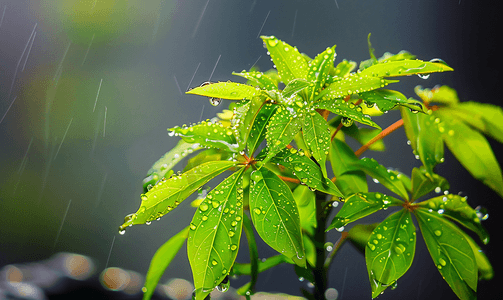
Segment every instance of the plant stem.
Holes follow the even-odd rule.
[[[328,277],[327,271],[328,269],[324,267],[325,261],[325,250],[324,245],[326,240],[326,236],[325,232],[327,216],[326,210],[323,205],[326,197],[326,194],[316,191],[316,204],[317,226],[316,231],[314,235],[314,242],[316,249],[316,265],[313,271],[314,283],[314,291],[313,293],[314,299],[325,299],[324,293],[327,287]]]
[[[345,231],[341,233],[341,237],[338,239],[334,245],[332,250],[329,255],[326,259],[324,263],[324,267],[327,269],[329,268],[337,252],[345,242],[348,235],[348,232]]]
[[[400,119],[382,131],[359,149],[354,154],[358,157],[369,148],[372,144],[388,135],[394,131],[404,125],[403,120],[404,119]]]

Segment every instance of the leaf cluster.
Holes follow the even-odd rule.
[[[149,299],[160,277],[185,240],[194,279],[195,299],[205,299],[213,289],[227,290],[229,275],[251,275],[251,281],[237,291],[244,295],[253,294],[258,273],[282,263],[294,264],[297,274],[316,282],[313,274],[330,265],[333,255],[320,264],[318,233],[335,228],[342,232],[347,224],[383,209],[394,207],[401,208],[376,226],[356,226],[347,234],[350,240],[364,249],[373,298],[394,284],[410,267],[415,253],[416,231],[412,216],[416,218],[435,265],[460,299],[474,299],[478,278],[492,278],[492,268],[477,244],[457,224],[475,232],[485,244],[490,240],[480,221],[480,213],[469,206],[462,196],[445,194],[419,202],[414,201],[432,192],[448,190],[448,181],[434,172],[434,166],[444,161],[444,142],[471,174],[503,196],[501,170],[483,133],[503,142],[502,110],[498,108],[474,102],[459,103],[454,91],[446,86],[430,90],[419,88],[415,91],[423,101],[409,99],[400,92],[384,88],[401,76],[420,75],[453,70],[440,60],[424,61],[405,51],[376,58],[369,41],[370,59],[360,63],[357,71],[355,62],[344,60],[335,66],[336,46],[330,47],[312,59],[294,47],[272,36],[261,36],[274,65],[274,69],[268,72],[244,71],[233,74],[246,79],[248,83],[224,82],[204,84],[186,93],[208,97],[214,104],[216,99],[235,100],[217,118],[169,129],[169,135],[180,137],[180,142],[155,163],[144,180],[140,207],[136,213],[127,216],[119,230],[123,233],[128,226],[151,223],[177,208],[179,204],[196,191],[204,194],[192,204],[197,208],[187,228],[169,240],[154,256],[147,277],[145,299]],[[381,128],[371,117],[396,109],[400,110],[411,147],[424,166],[412,170],[411,177],[386,168],[371,158],[359,159],[344,141],[347,135],[373,150],[384,151]],[[277,251],[278,255],[259,262],[254,230],[266,244]],[[239,250],[242,232],[246,233],[251,260],[249,264],[234,262]],[[369,191],[367,176],[387,188],[394,196]],[[230,172],[229,176],[208,192],[205,184],[223,172]],[[331,210],[340,202],[344,204],[328,227],[323,228]],[[174,172],[173,167],[187,156],[191,156],[183,172]]]

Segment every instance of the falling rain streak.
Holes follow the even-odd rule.
[[[264,21],[263,22],[263,23],[257,35],[257,37],[258,39],[266,22],[268,18],[271,11],[272,10],[269,10]]]
[[[58,154],[65,139],[68,131],[73,120],[73,119],[72,117],[67,127],[60,144],[57,151],[56,152],[55,157],[54,155],[54,160],[55,160]]]
[[[258,58],[253,64],[250,68],[250,70],[255,66],[260,59],[261,59],[262,55],[261,54]]]
[[[21,180],[22,175],[26,167],[28,160],[27,156],[31,147],[34,137],[32,137],[30,141],[26,151],[19,167],[17,171],[17,174],[19,174],[19,177],[17,182],[14,187],[13,196],[14,196],[17,190],[17,188]]]
[[[221,57],[221,56],[220,54],[216,62],[212,71],[208,80],[209,81],[210,81],[218,64]]]
[[[104,118],[103,133],[103,137],[105,137],[106,127],[107,110],[107,109],[106,105],[105,108],[105,113]]]
[[[183,94],[181,90],[180,86],[175,75],[173,75],[174,80],[179,91],[180,95],[184,95]]]
[[[105,266],[104,270],[105,269],[108,267],[109,260],[111,256],[112,251],[114,244],[116,236],[114,235],[111,245],[107,259]]]
[[[90,42],[85,54],[82,62],[81,66],[84,65],[85,62],[89,53],[91,46],[94,40],[95,34],[93,34],[93,35]]]
[[[0,29],[3,23],[4,18],[7,7],[7,5],[5,5],[3,11],[2,15],[0,19]]]
[[[59,64],[54,77],[53,79],[56,83],[57,84],[62,73],[63,65],[65,59],[70,47],[72,42],[70,41],[65,51],[62,59]]]
[[[29,57],[31,52],[34,41],[37,34],[36,30],[34,34],[34,35],[31,41],[25,61],[23,65],[22,72],[23,72],[25,68]]]
[[[18,61],[16,66],[13,78],[9,91],[7,99],[9,99],[11,95],[12,91],[17,75],[18,70],[23,57],[26,51],[35,32],[36,26],[37,28],[38,23],[36,23],[24,48],[22,52],[21,56]]]
[[[298,11],[298,8],[295,12],[294,19],[293,23],[291,36],[293,37],[294,35],[296,23]]]
[[[190,87],[190,85],[191,85],[194,78],[196,74],[201,63],[200,62],[197,66],[195,71],[187,87],[186,91],[189,91]]]
[[[70,199],[66,210],[64,215],[63,218],[62,222],[58,231],[56,237],[52,250],[53,253],[57,244],[62,228],[64,224],[64,222],[66,218],[70,205],[72,200]]]
[[[207,8],[209,1],[210,0],[207,0],[207,1],[199,18],[197,22],[193,32],[192,34],[192,38],[194,38],[196,34],[199,27],[200,23]]]
[[[102,181],[97,197],[97,201],[96,202],[95,207],[96,209],[99,205],[101,201],[101,199],[103,192],[105,184],[107,179],[108,173],[105,173],[105,174]]]
[[[14,97],[13,101],[11,103],[7,109],[3,116],[0,120],[0,124],[1,124],[9,111],[11,107],[15,101],[17,97]]]
[[[95,110],[96,106],[100,92],[103,79],[101,79],[99,85],[96,98],[95,101],[93,109],[93,113]]]

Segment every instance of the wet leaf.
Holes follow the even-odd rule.
[[[474,240],[464,232],[460,231],[463,235],[470,245],[473,251],[476,261],[478,268],[478,276],[479,280],[490,280],[494,277],[494,273],[493,268],[488,258]]]
[[[347,238],[364,256],[365,254],[365,250],[368,241],[374,229],[380,224],[375,223],[373,224],[356,224],[349,230]]]
[[[390,170],[379,164],[375,159],[371,158],[363,158],[362,160],[356,161],[351,162],[349,165],[357,170],[361,170],[362,171],[376,180],[381,184],[404,199],[408,201],[409,197],[406,189],[402,182],[398,179],[396,174]]]
[[[403,202],[393,197],[377,192],[371,193],[357,193],[352,195],[345,199],[343,206],[334,218],[326,230],[327,231],[336,228],[342,228],[348,224],[371,214],[382,209],[386,209],[391,206],[400,206]]]
[[[268,152],[265,162],[267,161],[288,145],[292,141],[294,137],[301,129],[301,121],[296,112],[292,112],[284,107],[278,107],[268,123],[266,129],[266,136]]]
[[[261,36],[261,37],[269,52],[272,60],[275,65],[282,82],[286,84],[295,79],[306,79],[308,70],[308,65],[307,63],[297,49],[282,41],[273,36]]]
[[[322,101],[339,98],[342,98],[348,95],[361,93],[384,87],[390,83],[397,82],[399,81],[395,80],[388,80],[377,77],[372,77],[361,74],[364,72],[360,73],[352,73],[348,76],[344,77],[337,81],[332,83],[327,87],[320,92],[314,99],[314,101]]]
[[[247,79],[249,85],[254,85],[262,89],[269,90],[278,90],[277,83],[275,81],[265,74],[261,72],[255,71],[248,72],[244,71],[240,72],[242,73],[238,73],[234,72],[231,74],[235,75],[240,76]]]
[[[180,175],[176,175],[166,180],[162,180],[154,186],[146,193],[141,195],[141,202],[140,207],[136,213],[128,217],[120,227],[120,230],[124,230],[130,225],[144,224],[148,221],[153,221],[163,216],[175,208],[190,195],[210,180],[226,170],[238,164],[238,162],[228,161],[211,161],[195,167],[188,171]]]
[[[439,110],[436,112],[442,121],[439,125],[438,128],[447,146],[462,165],[477,179],[481,181],[503,197],[503,179],[501,169],[487,140],[483,135],[469,127],[461,121]]]
[[[197,143],[202,146],[212,147],[221,149],[225,149],[232,152],[239,152],[239,147],[234,132],[231,128],[226,127],[220,122],[203,121],[195,125],[188,127],[176,127],[168,129],[175,135],[180,137],[185,141],[189,143]]]
[[[302,267],[306,267],[306,260],[303,247],[298,209],[290,189],[279,177],[263,167],[260,171],[256,170],[252,172],[251,176],[250,199],[249,198],[250,211],[255,228],[262,239],[270,246],[277,251],[292,259],[298,265]]]
[[[278,106],[270,103],[266,103],[260,110],[253,115],[253,118],[249,119],[249,123],[252,123],[251,128],[250,126],[247,142],[247,147],[249,155],[253,154],[265,137],[266,133],[267,125],[269,121],[274,114]]]
[[[424,88],[421,86],[416,86],[414,90],[417,95],[426,103],[439,103],[444,104],[448,106],[455,106],[459,103],[459,99],[456,91],[450,87],[443,85],[445,86],[436,87],[432,89]]]
[[[324,177],[319,166],[307,156],[305,154],[303,150],[297,150],[294,148],[289,149],[284,149],[277,154],[271,161],[271,162],[280,164],[293,171],[296,177],[304,184],[310,187],[329,194],[342,197],[343,195],[335,185],[328,179]]]
[[[200,152],[189,159],[188,158],[187,164],[182,171],[185,172],[197,166],[210,161],[217,161],[228,160],[232,159],[234,153],[220,149],[214,148],[210,148]]]
[[[172,237],[157,250],[152,259],[147,273],[146,275],[145,284],[146,291],[143,295],[143,300],[149,300],[152,296],[158,283],[164,272],[176,255],[185,242],[188,236],[189,228],[188,226],[181,231]]]
[[[419,208],[414,211],[418,221],[423,237],[434,263],[444,279],[449,285],[456,295],[461,299],[476,299],[476,295],[477,281],[478,277],[476,260],[469,242],[465,238],[461,230],[436,212],[429,212],[424,208]]]
[[[449,184],[446,179],[436,174],[427,174],[424,168],[418,169],[420,168],[413,168],[412,173],[412,199],[415,200],[439,188],[443,191],[449,189]]]
[[[264,260],[259,259],[257,260],[258,264],[258,273],[263,272],[276,266],[283,263],[288,263],[286,256],[279,254],[281,255],[276,255],[268,258]],[[235,262],[230,274],[232,276],[251,275],[251,263],[239,263]]]
[[[358,159],[350,147],[345,143],[337,139],[333,139],[330,149],[330,160],[333,173],[336,178],[335,185],[341,190],[345,197],[358,192],[368,192],[368,188],[366,176],[362,171],[350,171],[354,169],[350,166],[350,162],[356,162]]]
[[[151,186],[155,185],[157,181],[164,177],[169,177],[168,171],[169,171],[179,162],[185,157],[190,154],[202,148],[199,146],[201,145],[188,143],[182,140],[180,140],[176,146],[162,156],[159,160],[155,162],[147,173],[148,174],[143,180],[143,187],[145,194],[148,190],[148,186],[151,185]]]
[[[336,67],[331,69],[330,71],[330,75],[334,76],[336,78],[328,78],[326,83],[330,83],[329,84],[338,80],[341,78],[349,75],[351,71],[353,71],[356,67],[357,66],[356,62],[352,61],[349,61],[345,59],[342,62],[338,63]]]
[[[327,49],[323,52],[319,54],[309,63],[308,68],[307,81],[314,83],[314,86],[308,89],[308,94],[307,99],[309,100],[314,99],[314,97],[324,86],[327,76],[329,72],[333,67],[336,54],[335,49],[335,45],[332,47]]]
[[[503,143],[503,110],[500,106],[469,101],[461,103],[457,106],[452,108],[453,109],[449,111],[457,117],[462,119],[464,122],[501,143]]]
[[[229,273],[233,265],[239,248],[243,218],[243,199],[242,176],[244,167],[223,181],[208,194],[195,213],[191,223],[187,243],[187,251],[193,275],[197,299],[204,299]]]
[[[385,112],[393,109],[398,105],[406,107],[412,110],[417,111],[424,112],[422,103],[416,100],[411,99],[407,99],[402,93],[392,90],[384,89],[380,89],[367,92],[360,93],[360,98],[364,100],[368,106],[376,105],[380,111]]]
[[[318,102],[313,105],[317,109],[324,109],[328,110],[333,113],[344,117],[349,118],[360,123],[371,126],[376,128],[381,129],[381,127],[371,120],[369,116],[363,114],[361,106],[346,102],[342,99],[334,99],[330,100]]]
[[[317,226],[316,211],[316,197],[314,192],[310,190],[307,186],[303,185],[298,185],[293,192],[293,196],[296,202],[299,213],[301,228],[312,235],[314,235],[314,231]]]
[[[392,77],[409,75],[418,74],[427,74],[436,72],[453,71],[453,69],[444,63],[440,62],[428,62],[419,60],[405,60],[391,61],[375,64],[367,68],[360,72],[360,76],[379,77]]]
[[[412,221],[410,212],[406,210],[402,210],[393,214],[388,217],[376,227],[369,238],[365,251],[366,262],[372,289],[372,297],[375,298],[382,292],[381,288],[392,284],[403,275],[411,267],[415,252],[416,238],[415,227]]]
[[[330,144],[330,133],[327,122],[325,120],[317,111],[314,110],[304,113],[304,119],[302,125],[303,136],[306,143],[313,156],[316,160],[320,166],[324,177],[327,177],[326,163],[326,159],[329,152]]]
[[[290,81],[283,90],[282,93],[282,97],[285,98],[289,98],[296,95],[296,94],[305,89],[311,85],[311,83],[303,79],[295,79],[291,81]]]
[[[468,205],[466,198],[458,195],[449,194],[432,198],[417,204],[420,206],[435,211],[445,217],[449,218],[458,222],[462,225],[476,233],[484,244],[489,243],[489,234],[482,225],[480,219],[477,214],[477,211]]]
[[[415,114],[404,108],[400,108],[404,124],[405,131],[414,153],[421,161],[429,174],[433,174],[433,168],[438,164],[444,162],[444,146],[441,133],[438,129],[441,119],[434,113],[430,115],[422,114]]]
[[[186,94],[192,94],[210,97],[215,98],[219,98],[232,100],[251,99],[256,96],[260,95],[260,91],[259,91],[254,87],[244,84],[232,82],[218,82],[197,87],[186,92]]]

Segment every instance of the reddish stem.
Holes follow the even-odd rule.
[[[278,175],[278,177],[282,180],[286,182],[290,182],[299,184],[301,183],[299,179],[287,177],[281,176]]]
[[[354,154],[358,157],[364,152],[374,143],[379,140],[380,140],[394,131],[404,125],[403,120],[404,119],[400,119],[382,131],[359,149]]]

